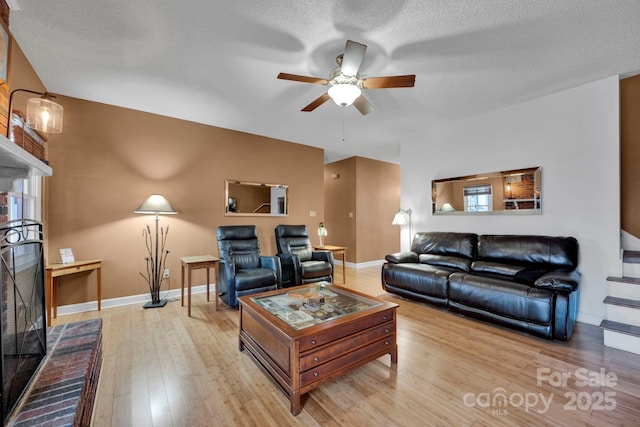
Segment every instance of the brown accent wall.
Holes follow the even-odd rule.
[[[355,157],[342,160],[324,165],[324,184],[325,216],[318,216],[318,222],[323,221],[329,233],[324,240],[326,244],[343,246],[347,247],[347,262],[356,262],[357,247],[356,238],[356,161]],[[315,236],[315,243],[318,243],[317,236]]]
[[[54,176],[44,178],[45,257],[48,263],[60,261],[59,248],[72,247],[76,259],[103,259],[103,299],[148,293],[147,284],[139,274],[144,268],[145,247],[141,229],[147,225],[154,226],[153,216],[132,213],[151,193],[163,193],[178,211],[178,215],[161,217],[159,225],[170,226],[167,247],[170,252],[167,265],[172,277],[163,284],[163,290],[180,288],[180,257],[201,254],[217,255],[216,226],[231,224],[255,224],[258,228],[263,254],[275,254],[274,227],[281,223],[304,224],[315,228],[315,221],[310,221],[309,212],[314,210],[320,218],[324,215],[323,184],[323,150],[307,146],[67,97],[58,97],[65,110],[63,134],[49,136],[48,154]],[[225,179],[289,184],[289,217],[225,217]],[[65,305],[96,300],[95,272],[60,278],[59,305]],[[37,75],[18,46],[14,44],[11,63],[13,87],[45,91]],[[15,96],[15,109],[25,108],[27,96]],[[193,283],[204,284],[204,271],[195,271]]]
[[[640,83],[640,76],[630,77],[620,81],[621,119],[621,228],[639,239],[640,237],[640,198]]]
[[[44,86],[28,61],[19,46],[12,39],[12,46],[10,50],[11,57],[9,74],[11,75],[11,83],[13,89],[28,89],[36,91],[45,91]],[[35,95],[23,92],[17,92],[14,96],[12,109],[14,111],[26,111],[27,100]],[[42,208],[42,220],[44,224],[45,234],[47,229],[45,208]],[[0,197],[0,207],[7,201],[8,196]],[[3,123],[3,126],[6,126],[6,116],[2,116],[0,119]],[[7,217],[0,215],[0,223],[6,221]],[[6,133],[6,127],[2,131],[4,136]],[[47,247],[47,241],[45,238],[45,252]],[[4,211],[4,208],[0,208],[0,212]],[[47,195],[43,193],[43,199]],[[47,143],[45,141],[45,148]]]
[[[262,254],[275,254],[274,228],[278,223],[315,224],[309,221],[308,211],[314,210],[323,216],[323,150],[302,145],[62,96],[59,100],[65,109],[65,128],[63,134],[50,136],[49,156],[54,175],[47,180],[49,196],[49,261],[60,261],[59,248],[71,247],[77,259],[103,258],[103,299],[146,293],[147,284],[138,274],[144,267],[145,247],[141,232],[147,223],[154,228],[153,216],[132,213],[151,193],[162,193],[180,214],[160,217],[160,225],[169,227],[167,248],[170,252],[167,265],[171,273],[170,288],[180,288],[180,257],[201,254],[217,254],[216,227],[220,225],[255,224],[258,228]],[[273,182],[289,185],[289,217],[225,217],[225,179]],[[91,278],[70,276],[64,279],[59,295],[60,305],[96,300]],[[204,284],[204,271],[199,271],[194,283]]]
[[[391,224],[393,217],[400,204],[400,165],[359,157],[354,157],[325,165],[325,224],[329,233],[324,243],[348,247],[347,258],[348,262],[359,263],[383,259],[386,254],[398,251],[400,244],[400,228]]]

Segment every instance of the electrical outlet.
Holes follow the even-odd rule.
[[[163,279],[166,279],[170,277],[170,272],[168,268],[165,268],[163,274]]]

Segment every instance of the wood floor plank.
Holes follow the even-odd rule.
[[[171,301],[164,308],[144,310],[140,304],[58,317],[53,324],[103,318],[103,364],[94,411],[93,426],[350,426],[357,425],[380,426],[453,425],[471,426],[568,425],[640,425],[640,356],[603,346],[602,332],[598,327],[579,323],[571,341],[567,343],[547,341],[385,293],[380,286],[380,267],[347,268],[347,287],[398,303],[398,365],[392,365],[387,355],[321,386],[303,397],[303,410],[298,416],[291,416],[288,399],[245,353],[238,351],[238,312],[233,310],[215,311],[215,305],[202,294],[193,295],[192,318],[178,301]],[[601,377],[592,385],[581,385],[576,377],[579,373],[597,375],[601,369],[618,377],[614,386],[603,384]],[[615,407],[597,407],[594,401],[609,392]],[[565,384],[554,384],[551,376],[570,375]],[[539,401],[526,407],[526,399],[549,399],[548,408]],[[570,398],[581,397],[580,408],[571,408]]]

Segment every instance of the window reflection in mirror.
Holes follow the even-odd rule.
[[[432,208],[434,214],[469,214],[488,213],[511,214],[541,214],[541,166],[523,169],[488,173],[436,180],[432,180]]]
[[[288,187],[285,185],[232,180],[225,180],[225,215],[230,216],[236,215],[241,216],[286,216],[288,213]]]

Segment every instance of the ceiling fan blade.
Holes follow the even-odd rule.
[[[415,75],[405,75],[401,76],[375,77],[361,79],[364,89],[394,88],[403,87],[413,87],[415,83]]]
[[[362,95],[355,100],[353,104],[358,110],[362,115],[366,115],[374,111],[375,111],[375,109],[371,103]]]
[[[367,46],[350,40],[347,40],[341,66],[341,73],[346,76],[357,76],[359,69],[364,57]]]
[[[306,112],[310,112],[314,110],[321,105],[330,99],[330,97],[327,92],[313,101],[308,105],[301,110],[301,111]]]
[[[313,77],[297,75],[285,73],[279,73],[277,77],[279,79],[289,80],[307,83],[327,85],[328,81],[325,79]]]

